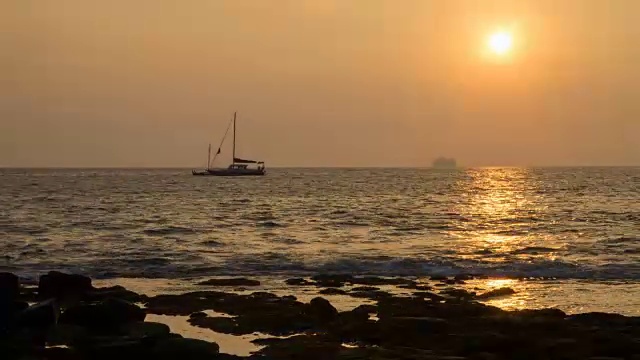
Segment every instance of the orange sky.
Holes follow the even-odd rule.
[[[462,165],[640,165],[640,28],[637,17],[640,2],[633,0],[468,0],[255,0],[125,1],[55,0],[8,0],[0,4],[0,166],[151,166],[204,167],[208,142],[217,145],[234,110],[239,112],[238,156],[265,160],[270,166],[428,166],[437,155],[456,157]],[[494,31],[507,27],[513,36],[513,50],[503,58],[487,53],[486,38]]]

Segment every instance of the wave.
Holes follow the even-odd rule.
[[[259,254],[230,256],[224,259],[218,259],[212,263],[192,254],[181,257],[143,257],[139,255],[132,259],[103,259],[99,261],[26,264],[6,264],[23,276],[37,276],[44,271],[55,270],[78,272],[101,278],[133,277],[156,278],[187,278],[216,275],[233,276],[280,276],[284,277],[309,276],[321,273],[346,273],[356,275],[425,277],[430,276],[451,276],[467,274],[497,278],[580,280],[613,280],[640,281],[640,263],[636,262],[623,263],[595,264],[543,259],[524,261],[495,262],[451,257],[433,258],[379,256],[365,257],[360,256],[332,258],[325,260],[307,261],[276,252]]]

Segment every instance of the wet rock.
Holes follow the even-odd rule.
[[[591,313],[586,313],[571,315],[566,318],[566,320],[575,323],[603,326],[636,326],[640,327],[640,317],[628,317],[623,315],[617,314],[597,312],[589,312]]]
[[[239,335],[249,334],[253,332],[253,329],[249,329],[241,328],[236,319],[232,318],[224,317],[212,317],[207,316],[203,317],[190,318],[188,321],[191,325],[212,330],[219,333]]]
[[[561,320],[566,318],[566,313],[561,310],[553,308],[548,308],[544,309],[529,309],[512,311],[511,313],[519,317],[527,319],[531,318],[540,319],[557,319]]]
[[[319,292],[320,294],[327,295],[345,295],[348,293],[344,290],[333,288],[327,288],[320,291]]]
[[[108,299],[98,303],[81,304],[68,309],[61,314],[59,322],[63,324],[78,325],[96,331],[109,331],[122,326],[126,323],[144,321],[146,316],[145,311],[136,305],[130,303],[119,299]]]
[[[430,280],[435,281],[444,281],[448,280],[448,277],[440,275],[435,275],[430,277]]]
[[[468,301],[474,299],[476,296],[476,294],[472,292],[469,292],[463,289],[445,289],[440,292],[440,294],[446,295],[452,298],[462,300]]]
[[[76,274],[69,274],[53,271],[41,276],[39,280],[38,291],[39,297],[42,299],[55,298],[66,298],[70,297],[75,298],[84,298],[86,294],[93,290],[91,279],[88,277]]]
[[[433,287],[428,285],[420,284],[416,284],[418,283],[414,284],[409,284],[399,285],[398,287],[400,288],[417,290],[424,291],[428,291],[433,290]]]
[[[340,274],[321,274],[312,277],[312,280],[314,280],[316,285],[322,287],[331,287],[338,288],[344,286],[346,282],[350,282],[354,279],[352,275]]]
[[[335,359],[342,347],[340,342],[335,339],[329,338],[325,336],[311,335],[300,335],[282,339],[260,339],[253,342],[260,345],[265,345],[265,347],[257,352],[256,356],[268,359],[297,359],[322,360]]]
[[[355,292],[362,291],[376,291],[380,290],[379,288],[371,286],[358,286],[360,287],[355,287],[350,290]]]
[[[82,356],[74,349],[66,347],[48,347],[43,349],[41,354],[44,359],[49,360],[81,360]]]
[[[426,333],[430,334],[439,333],[445,333],[449,330],[449,326],[446,320],[440,318],[422,317],[387,317],[380,320],[380,325],[383,332],[387,337],[392,336],[420,336]]]
[[[485,293],[476,296],[476,299],[481,300],[485,300],[494,298],[498,297],[502,297],[512,295],[516,293],[513,289],[506,287],[502,287],[504,288],[495,289]]]
[[[313,283],[314,282],[310,282],[302,278],[290,278],[292,279],[288,279],[284,282],[288,285],[293,286],[299,286],[312,285]]]
[[[473,280],[474,278],[474,276],[470,274],[459,274],[454,277],[454,280],[459,281],[464,281]]]
[[[393,296],[389,293],[381,290],[376,290],[378,291],[353,291],[348,293],[349,296],[359,298],[364,298],[374,300],[378,300],[388,298]]]
[[[75,325],[57,324],[57,325],[49,329],[46,339],[48,346],[76,346],[74,345],[85,343],[89,337],[85,328],[80,326]]]
[[[446,298],[440,295],[431,292],[425,291],[421,291],[423,292],[415,292],[413,293],[414,297],[425,299],[429,299],[436,302],[444,301]]]
[[[309,314],[315,321],[320,323],[329,322],[333,320],[338,316],[338,312],[334,306],[327,300],[321,297],[316,297],[311,300],[308,306],[307,314]]]
[[[200,318],[204,318],[208,316],[206,313],[202,312],[195,312],[189,315],[190,319]]]
[[[168,337],[171,331],[168,325],[160,323],[152,322],[135,322],[131,323],[128,323],[122,326],[120,330],[127,336],[135,338],[164,338]]]
[[[96,288],[88,293],[87,300],[92,301],[100,301],[105,300],[109,298],[114,298],[123,300],[134,303],[144,301],[146,298],[146,296],[141,295],[127,289],[118,285],[116,286],[100,288]]]
[[[219,286],[260,286],[260,281],[243,278],[225,278],[223,279],[212,279],[200,282],[196,285]]]
[[[157,342],[152,351],[155,359],[212,359],[216,358],[219,352],[219,345],[213,342],[209,342],[201,340],[181,338],[174,338]]]
[[[392,285],[403,285],[407,286],[416,284],[416,281],[399,278],[386,278],[369,276],[367,277],[361,277],[353,278],[350,282],[354,284],[373,286]]]
[[[20,292],[19,278],[14,274],[6,272],[0,272],[0,300],[5,299],[8,301],[13,300],[17,298]]]
[[[53,298],[33,305],[23,310],[19,315],[18,322],[19,326],[32,328],[43,329],[45,332],[51,326],[55,325],[60,315],[60,310],[58,304]]]

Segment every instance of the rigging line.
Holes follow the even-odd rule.
[[[232,120],[231,120],[228,125],[224,135],[221,141],[217,151],[213,158],[211,162],[212,163],[214,162],[217,156],[220,152],[220,150],[222,146],[230,128]]]

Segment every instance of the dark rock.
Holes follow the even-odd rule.
[[[433,287],[428,285],[420,284],[405,284],[403,285],[399,285],[398,287],[400,288],[417,290],[424,291],[428,291],[433,290]]]
[[[42,357],[47,360],[82,360],[82,356],[74,349],[66,347],[48,347],[42,350]]]
[[[68,309],[61,314],[60,319],[60,323],[65,324],[77,325],[98,331],[109,331],[122,326],[126,323],[144,321],[146,316],[145,311],[136,305],[130,303],[119,299],[107,299],[107,300],[97,303],[79,305]]]
[[[160,323],[152,322],[135,322],[131,323],[128,323],[122,326],[121,331],[128,336],[134,338],[164,338],[168,337],[171,331],[168,325]]]
[[[640,317],[628,317],[623,315],[617,314],[597,312],[592,312],[588,313],[585,313],[567,316],[566,320],[571,322],[591,325],[606,326],[636,326],[640,327]]]
[[[387,336],[414,336],[426,333],[447,333],[449,326],[446,320],[438,318],[424,317],[387,317],[380,320],[380,325],[383,332],[387,334]]]
[[[202,312],[195,312],[189,315],[190,319],[199,318],[204,318],[208,316],[206,313]]]
[[[212,330],[219,333],[240,335],[253,333],[252,329],[246,329],[242,328],[234,318],[224,317],[211,317],[207,316],[203,317],[190,318],[188,321],[191,325]]]
[[[440,295],[431,292],[425,291],[421,292],[414,292],[413,295],[418,298],[423,298],[429,299],[436,302],[444,301],[446,298]]]
[[[292,279],[288,279],[284,282],[288,285],[293,286],[299,286],[312,285],[313,283],[314,282],[310,282],[302,278],[290,278]]]
[[[368,276],[370,277],[360,277],[352,278],[350,282],[354,284],[373,286],[392,285],[404,285],[406,286],[411,285],[415,285],[416,281],[399,278],[387,278]]]
[[[57,325],[49,329],[46,339],[48,346],[74,346],[85,343],[88,341],[89,336],[86,329],[83,327],[76,325],[57,324]]]
[[[19,278],[14,274],[6,272],[0,272],[0,302],[2,298],[8,300],[13,300],[17,298],[20,292]]]
[[[393,296],[389,293],[381,290],[376,290],[378,291],[357,291],[349,292],[348,295],[352,297],[360,298],[364,298],[374,300],[378,300],[391,297]]]
[[[299,335],[283,339],[263,339],[255,340],[254,343],[267,346],[257,352],[258,358],[275,359],[298,359],[321,360],[335,359],[342,347],[340,341],[325,336],[317,335]]]
[[[350,282],[354,279],[352,275],[340,274],[322,274],[311,277],[316,283],[317,286],[326,287],[336,287],[336,288],[344,286],[346,282]]]
[[[475,298],[476,294],[472,292],[469,292],[463,289],[445,289],[440,292],[440,294],[443,294],[456,299],[465,300],[471,300]]]
[[[508,296],[516,293],[513,289],[506,287],[502,287],[504,288],[495,289],[485,293],[476,296],[476,299],[481,300],[485,300],[498,297]]]
[[[350,290],[352,291],[376,291],[380,290],[379,288],[371,286],[358,286],[360,287],[355,287]]]
[[[38,288],[38,294],[41,299],[56,298],[84,298],[86,294],[93,290],[91,279],[85,276],[74,274],[69,274],[53,271],[40,277]]]
[[[470,274],[459,274],[454,277],[454,280],[459,281],[466,281],[474,279],[474,276]]]
[[[47,331],[51,326],[55,325],[60,315],[60,310],[58,304],[54,299],[49,299],[51,300],[44,301],[31,306],[21,312],[18,319],[19,326],[40,329]]]
[[[435,275],[430,277],[430,280],[435,281],[444,281],[448,279],[448,277],[440,275]]]
[[[105,300],[109,298],[114,298],[123,300],[134,303],[144,301],[146,298],[146,296],[141,295],[127,289],[121,286],[111,286],[113,287],[97,288],[93,290],[88,293],[87,300],[92,301],[100,301]]]
[[[182,338],[173,338],[157,342],[153,349],[152,353],[154,359],[216,359],[219,352],[219,345],[213,342],[208,342],[201,340]]]
[[[334,306],[327,300],[320,297],[316,297],[311,300],[309,304],[307,313],[317,322],[323,323],[325,322],[329,322],[336,318],[338,314],[338,312]]]
[[[212,279],[204,281],[198,283],[198,285],[217,286],[260,286],[260,281],[243,278],[226,278],[224,279]]]
[[[546,318],[559,319],[561,320],[566,318],[566,313],[561,310],[553,308],[547,308],[545,309],[534,309],[528,310],[530,309],[512,311],[511,313],[517,316],[524,318]]]
[[[345,295],[348,293],[344,290],[333,288],[327,288],[320,291],[319,292],[320,294],[327,295]]]

